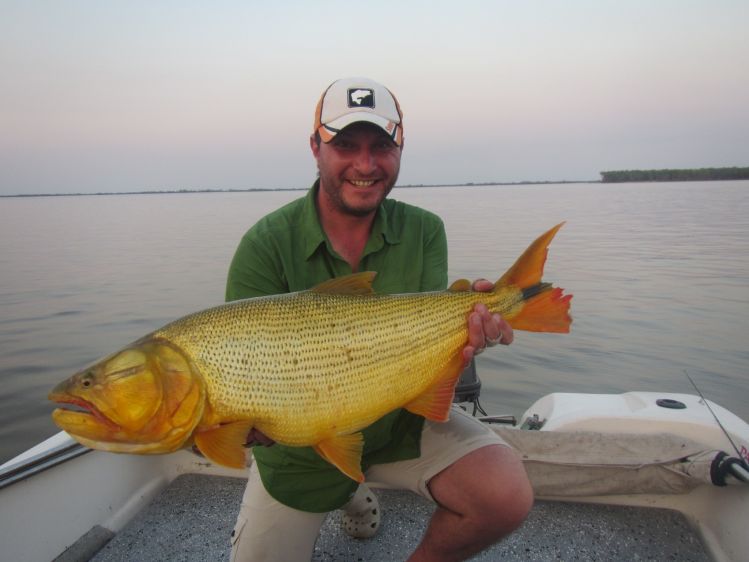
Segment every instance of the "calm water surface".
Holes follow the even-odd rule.
[[[695,393],[683,373],[686,368],[705,395],[749,421],[749,181],[659,184],[504,186],[396,189],[392,196],[430,209],[445,218],[450,248],[450,278],[498,278],[536,236],[560,221],[568,221],[551,246],[545,277],[572,293],[573,331],[568,335],[518,333],[514,345],[482,354],[477,361],[484,384],[482,403],[490,412],[520,415],[531,402],[549,392],[625,392],[631,389]],[[222,302],[226,270],[240,237],[260,216],[299,196],[302,192],[260,192],[252,193],[101,196],[0,199],[0,463],[57,431],[48,416],[53,408],[45,396],[52,386],[87,364],[179,316]]]

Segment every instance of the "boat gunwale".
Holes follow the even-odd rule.
[[[11,462],[0,467],[0,489],[1,489],[40,473],[92,451],[86,447],[70,439],[60,443],[49,447],[36,454],[21,459],[16,462]]]

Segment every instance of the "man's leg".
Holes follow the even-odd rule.
[[[444,423],[426,421],[421,442],[421,456],[416,459],[372,466],[365,474],[371,487],[403,489],[411,490],[435,502],[438,506],[420,545],[411,557],[413,561],[434,560],[461,560],[487,547],[516,529],[525,518],[533,503],[533,494],[523,466],[517,455],[500,437],[479,421],[455,406],[449,421]]]
[[[495,543],[519,527],[525,519],[533,504],[533,493],[521,461],[512,449],[499,445],[490,445],[470,453],[431,479],[428,485],[431,493],[438,506],[433,515],[422,541],[409,560],[413,562],[430,561],[454,561],[463,560]]]
[[[297,510],[284,505],[272,498],[264,489],[255,465],[251,468],[236,525],[232,534],[231,562],[309,562],[321,526],[325,518],[326,513],[309,513]]]

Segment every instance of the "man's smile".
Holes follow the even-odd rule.
[[[376,183],[379,180],[359,180],[349,179],[348,182],[357,187],[368,187]]]

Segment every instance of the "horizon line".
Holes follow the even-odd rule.
[[[235,193],[281,191],[306,191],[310,187],[299,187],[283,188],[227,188],[165,189],[161,190],[151,189],[135,191],[89,192],[37,193],[19,194],[0,194],[0,198],[35,197],[82,196],[134,195],[186,194],[197,193]],[[528,185],[584,183],[602,183],[601,180],[540,180],[536,181],[500,182],[473,182],[436,184],[428,183],[396,185],[393,188],[419,188],[442,187],[466,187]]]

